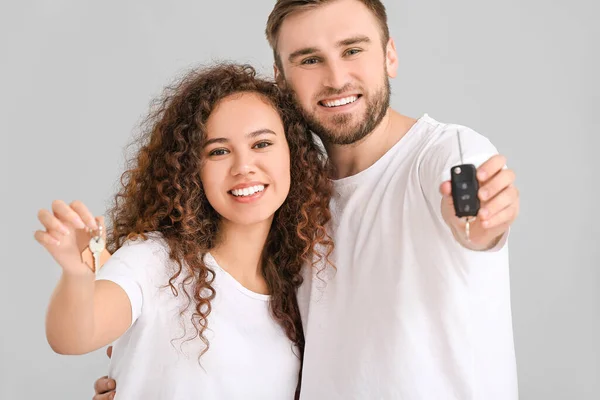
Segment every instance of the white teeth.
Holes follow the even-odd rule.
[[[348,97],[332,101],[324,101],[321,103],[327,107],[335,107],[344,105],[355,102],[358,98],[358,96],[352,96]]]
[[[242,196],[240,197],[250,196],[258,192],[260,192],[264,190],[264,185],[255,185],[255,186],[243,188],[244,189],[236,189],[231,191],[231,193],[235,196]]]

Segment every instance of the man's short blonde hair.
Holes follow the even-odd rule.
[[[268,18],[266,30],[266,37],[272,49],[277,66],[281,69],[281,62],[277,48],[277,42],[280,28],[285,18],[294,13],[310,9],[313,9],[336,0],[277,0],[275,5]],[[374,15],[378,21],[381,29],[383,46],[386,45],[389,39],[389,28],[387,22],[387,15],[385,7],[380,0],[357,0],[364,4]]]

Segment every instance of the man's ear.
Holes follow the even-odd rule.
[[[399,62],[394,40],[390,38],[387,44],[385,49],[386,53],[386,65],[389,78],[395,78],[397,74],[397,70],[398,68]]]
[[[276,63],[273,64],[274,79],[278,86],[282,88],[285,87],[285,80],[283,74],[280,70]]]

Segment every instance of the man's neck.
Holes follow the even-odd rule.
[[[349,145],[335,145],[325,144],[329,159],[334,168],[334,179],[340,179],[354,175],[370,167],[378,160],[404,136],[416,122],[415,119],[404,116],[389,108],[386,114],[380,123],[373,131],[360,141]]]
[[[255,225],[247,226],[230,224],[226,221],[222,222],[220,229],[218,245],[210,251],[221,267],[225,270],[244,286],[253,291],[260,293],[267,294],[267,289],[261,269],[261,262],[262,254],[271,226],[271,219]]]

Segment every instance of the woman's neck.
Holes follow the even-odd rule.
[[[271,226],[272,219],[253,225],[244,225],[234,224],[227,221],[222,221],[219,230],[219,239],[216,246],[210,252],[221,267],[231,275],[246,288],[255,292],[264,294],[268,294],[267,286],[261,271],[261,263],[262,255]]]

